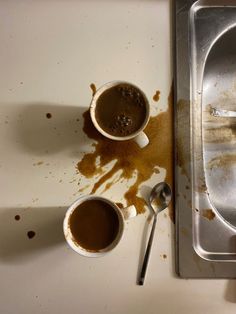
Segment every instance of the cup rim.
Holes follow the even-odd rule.
[[[63,223],[63,230],[65,238],[69,246],[77,253],[83,256],[88,257],[100,257],[105,255],[112,251],[119,243],[123,236],[124,230],[124,218],[122,213],[120,209],[115,203],[108,199],[100,196],[94,195],[85,195],[80,197],[72,203],[66,212]],[[88,250],[79,245],[73,237],[73,236],[70,230],[69,223],[69,219],[74,210],[83,202],[88,200],[92,200],[93,199],[102,201],[110,205],[116,212],[118,216],[119,222],[119,229],[116,238],[105,248],[101,250],[97,251]]]
[[[135,137],[143,131],[147,125],[150,118],[150,104],[146,95],[141,88],[136,85],[127,81],[118,80],[114,80],[106,83],[101,86],[96,92],[93,96],[91,101],[90,108],[90,116],[93,123],[95,127],[101,134],[110,139],[118,141],[123,141],[135,138]],[[114,136],[108,133],[101,128],[96,119],[95,115],[96,103],[101,94],[108,89],[119,84],[126,84],[130,85],[139,90],[143,97],[144,97],[146,108],[147,113],[144,121],[142,125],[138,130],[131,134],[127,136]]]

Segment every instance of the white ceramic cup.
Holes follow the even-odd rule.
[[[97,90],[92,99],[90,106],[90,113],[91,119],[95,127],[101,134],[110,139],[119,141],[123,141],[132,139],[142,148],[148,145],[149,141],[148,137],[147,136],[143,131],[143,130],[146,126],[149,120],[150,116],[150,107],[149,102],[146,96],[142,90],[138,87],[135,85],[128,82],[122,81],[113,81],[105,84]],[[127,84],[134,87],[135,88],[141,93],[144,98],[146,107],[146,116],[142,125],[137,131],[127,136],[114,136],[108,133],[101,128],[98,123],[96,119],[95,112],[97,101],[97,100],[102,93],[108,89],[119,84]]]
[[[91,195],[83,196],[76,200],[68,209],[65,215],[63,225],[63,229],[66,241],[73,250],[83,256],[88,257],[98,257],[103,256],[115,248],[118,244],[122,238],[124,231],[124,221],[134,217],[137,215],[136,207],[132,205],[128,207],[121,209],[113,202],[103,197]],[[103,249],[98,251],[91,251],[87,250],[78,244],[78,243],[74,238],[71,231],[69,223],[70,217],[75,209],[82,203],[88,200],[97,200],[101,201],[110,205],[118,215],[119,223],[119,229],[116,237],[114,241],[110,245]]]

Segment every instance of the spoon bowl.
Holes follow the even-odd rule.
[[[156,215],[167,207],[168,207],[169,204],[171,200],[172,194],[170,186],[165,182],[161,182],[156,185],[155,185],[151,191],[148,202],[149,207],[150,207],[155,215]]]

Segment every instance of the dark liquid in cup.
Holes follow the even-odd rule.
[[[110,245],[114,241],[117,236],[119,229],[119,219],[118,215],[113,207],[106,203],[102,201],[98,200],[86,200],[76,208],[71,215],[69,221],[69,225],[73,236],[75,241],[82,247],[90,251],[98,251],[104,249]]]
[[[136,132],[142,127],[145,120],[147,112],[145,99],[142,93],[138,89],[133,86],[129,84],[119,84],[104,91],[99,97],[97,101],[95,112],[95,116],[98,123],[101,128],[106,132],[111,135],[121,137],[130,135]]]

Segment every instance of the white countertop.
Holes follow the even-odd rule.
[[[150,99],[153,114],[166,110],[172,81],[170,23],[170,7],[168,1],[115,0],[87,1],[78,0],[62,1],[0,1],[0,38],[1,42],[0,63],[1,74],[0,79],[0,178],[1,194],[0,217],[0,269],[1,277],[0,314],[51,313],[128,313],[182,313],[235,313],[236,293],[236,282],[227,280],[182,280],[174,275],[174,255],[173,248],[174,226],[166,212],[160,214],[145,283],[142,288],[136,285],[143,233],[147,214],[140,215],[127,223],[124,237],[116,250],[103,258],[89,259],[79,256],[68,247],[63,239],[61,222],[66,208],[79,196],[78,189],[79,176],[76,172],[75,166],[85,151],[91,151],[91,141],[83,134],[79,137],[73,131],[73,118],[77,115],[80,119],[79,129],[83,126],[82,112],[89,106],[91,98],[90,84],[94,83],[98,87],[109,81],[119,79],[133,82],[142,88]],[[122,185],[107,190],[104,195],[116,199],[121,197]],[[57,115],[56,125],[49,130],[45,115],[48,111]],[[159,174],[154,174],[146,184],[150,186],[166,177],[164,168]],[[156,90],[162,91],[159,103],[151,101]],[[37,235],[29,241],[26,233],[33,229]],[[83,187],[89,180],[81,177]],[[22,217],[18,222],[14,218],[18,213]]]

